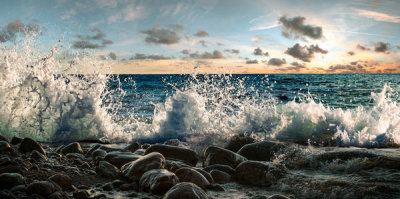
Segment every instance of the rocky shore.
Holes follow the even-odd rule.
[[[160,144],[143,144],[136,142],[124,146],[94,143],[82,143],[76,142],[58,146],[39,143],[29,138],[14,137],[10,140],[0,136],[0,198],[75,198],[79,199],[122,198],[143,198],[186,199],[227,198],[274,199],[295,198],[319,198],[323,197],[336,198],[391,198],[400,197],[400,159],[397,152],[390,155],[363,150],[341,151],[309,152],[306,146],[269,141],[258,142],[246,136],[234,136],[225,147],[210,146],[199,152],[194,151],[185,143],[178,140],[170,140]],[[329,173],[338,176],[327,178],[314,175],[314,171],[327,175],[324,169],[330,165],[349,164],[349,161],[357,162],[358,170],[342,172],[338,169]],[[376,177],[376,171],[384,170],[383,174]]]

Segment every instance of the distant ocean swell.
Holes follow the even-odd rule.
[[[105,139],[115,142],[128,142],[132,140],[159,141],[173,138],[186,139],[192,142],[206,142],[215,144],[234,134],[241,133],[248,133],[259,139],[273,139],[290,142],[327,146],[390,147],[400,145],[400,107],[395,96],[397,92],[390,86],[384,85],[379,92],[373,92],[367,97],[372,104],[360,104],[351,108],[332,107],[308,94],[304,95],[300,93],[292,98],[285,97],[281,98],[274,94],[274,87],[269,84],[268,76],[264,76],[256,85],[248,85],[249,79],[236,77],[229,75],[218,76],[206,75],[201,76],[195,75],[189,76],[181,83],[163,81],[171,88],[165,92],[163,100],[148,103],[154,86],[142,86],[143,93],[133,94],[139,81],[122,82],[117,76],[99,74],[83,75],[71,75],[63,74],[64,70],[72,71],[77,70],[83,63],[95,65],[101,62],[92,57],[82,55],[64,60],[54,51],[47,54],[38,53],[30,48],[30,43],[19,47],[10,48],[2,47],[0,54],[0,133],[5,136],[25,136],[46,142],[64,142],[89,139]],[[141,103],[149,107],[142,110],[148,118],[136,112],[142,108]],[[125,103],[134,99],[136,103]]]

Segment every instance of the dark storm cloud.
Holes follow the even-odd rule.
[[[258,64],[259,63],[258,60],[254,59],[256,60],[246,60],[246,64]]]
[[[197,53],[199,52],[189,54],[189,57],[192,58],[209,59],[218,59],[225,58],[222,52],[218,51],[219,50],[215,50],[211,53],[209,52]]]
[[[284,65],[282,64],[286,64],[286,60],[283,58],[284,59],[276,58],[272,58],[268,61],[268,65],[279,66]]]
[[[315,53],[327,54],[329,52],[327,51],[322,49],[317,45],[313,45],[309,46],[305,45],[306,46],[300,46],[300,44],[296,43],[293,47],[289,48],[284,52],[289,55],[290,55],[295,58],[299,59],[306,62],[310,62],[312,58],[313,58]]]
[[[299,38],[304,39],[304,37],[308,37],[314,39],[320,39],[323,37],[322,28],[318,26],[308,25],[304,24],[306,19],[307,18],[299,16],[291,18],[287,18],[287,16],[283,16],[279,18],[279,22],[283,25],[283,28],[282,35],[288,38],[295,38],[295,39]]]
[[[367,73],[367,70],[362,65],[358,64],[354,65],[350,64],[345,65],[343,64],[339,64],[335,65],[332,65],[327,69],[324,71],[331,73],[363,73]]]
[[[264,51],[260,48],[256,48],[255,50],[254,48],[253,54],[257,56],[269,56],[269,53],[267,52],[262,52]]]
[[[347,55],[353,56],[356,54],[352,51],[350,51],[346,53],[349,54]]]
[[[90,30],[95,35],[77,35],[75,36],[79,39],[73,42],[73,48],[80,49],[94,49],[103,48],[113,43],[111,40],[106,39],[106,36],[102,30],[98,28],[94,28]]]
[[[173,59],[170,57],[166,57],[162,55],[149,55],[138,53],[137,53],[130,59],[133,60],[147,60],[145,59],[154,60],[164,60]]]
[[[169,45],[178,43],[180,40],[181,39],[177,32],[173,29],[169,28],[168,29],[164,29],[159,27],[161,25],[157,25],[150,29],[141,31],[141,33],[145,34],[146,35],[145,40],[147,43],[156,44],[162,44]]]
[[[204,40],[200,40],[199,42],[203,47],[207,47],[207,42]]]
[[[390,44],[388,43],[381,42],[377,42],[374,46],[374,48],[375,52],[379,52],[388,53]]]
[[[110,52],[108,55],[109,58],[113,60],[116,60],[117,59],[117,55],[113,52]]]
[[[236,54],[240,54],[240,50],[236,49],[225,49],[224,51],[229,53]]]
[[[206,31],[202,30],[198,30],[194,35],[193,33],[194,36],[199,37],[208,37],[209,35]]]
[[[20,34],[25,35],[40,34],[41,32],[40,26],[36,24],[29,24],[25,25],[19,20],[15,20],[15,21],[8,23],[6,27],[3,27],[0,31],[0,42],[2,43],[16,39],[17,35]]]
[[[371,49],[369,47],[358,44],[356,48],[360,50],[367,51]]]

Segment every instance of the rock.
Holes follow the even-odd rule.
[[[112,191],[113,187],[111,183],[106,183],[108,184],[103,185],[101,188],[105,191]]]
[[[132,143],[127,146],[123,149],[123,151],[132,152],[132,153],[141,148],[141,146],[139,142],[136,142]]]
[[[78,190],[73,193],[73,197],[76,199],[88,199],[90,198],[90,194],[88,190]]]
[[[75,143],[71,143],[61,149],[61,152],[62,154],[75,153],[83,154],[83,151],[80,144],[77,142],[73,142]]]
[[[166,162],[165,158],[159,153],[158,152],[154,152],[149,154],[148,154],[132,162],[126,164],[121,168],[123,175],[127,178],[132,181],[137,180],[139,180],[142,175],[146,172],[153,169],[161,169],[165,168]]]
[[[240,150],[244,145],[254,143],[255,141],[255,139],[247,135],[243,134],[238,134],[233,136],[232,136],[228,143],[225,147],[225,149],[227,149],[231,151],[236,152]]]
[[[177,139],[171,139],[166,141],[162,144],[167,145],[174,146],[184,148],[188,148],[188,144]]]
[[[231,175],[225,172],[218,170],[212,170],[210,173],[215,183],[221,183],[221,184],[230,182],[231,180]]]
[[[173,173],[165,169],[154,169],[144,173],[140,179],[140,180],[139,184],[142,190],[149,190],[151,193],[156,194],[162,195],[166,193],[169,189],[179,182],[179,180],[177,176]]]
[[[145,149],[139,149],[135,151],[134,154],[141,155],[142,157],[145,153]]]
[[[7,138],[1,135],[0,136],[0,141],[4,141],[8,143],[9,142]]]
[[[19,137],[13,136],[12,140],[11,138],[11,143],[12,145],[16,145],[21,143],[23,139]]]
[[[231,176],[235,174],[235,169],[234,169],[231,167],[227,165],[217,164],[213,164],[215,165],[211,165],[203,169],[206,170],[204,171],[211,172],[211,170],[219,170],[227,173],[231,175]]]
[[[282,195],[274,194],[276,195],[272,195],[267,198],[269,199],[289,199],[291,198]]]
[[[45,155],[46,153],[42,146],[40,144],[33,140],[29,138],[24,138],[21,143],[19,147],[19,150],[24,153],[28,153],[33,151],[34,150],[35,150]]]
[[[152,152],[158,152],[162,154],[165,158],[173,160],[177,160],[182,161],[193,166],[195,166],[196,165],[198,160],[197,155],[194,151],[189,149],[166,145],[160,144],[154,144],[147,148],[145,154],[148,154]]]
[[[238,182],[238,183],[248,185],[264,186],[268,186],[274,183],[281,178],[286,174],[286,172],[285,168],[280,167],[273,165],[270,163],[263,162],[257,161],[245,161],[237,166],[236,171],[236,178]]]
[[[86,154],[86,156],[92,156],[92,154],[95,150],[100,149],[98,148],[102,145],[98,144],[93,144],[95,145],[92,145],[89,149]]]
[[[100,159],[104,159],[104,158],[107,154],[107,152],[101,149],[97,149],[91,153],[92,158],[95,160]]]
[[[119,188],[120,191],[138,191],[139,189],[139,185],[135,182],[128,184],[122,184]]]
[[[36,194],[40,195],[44,197],[46,197],[50,195],[51,194],[56,191],[56,188],[53,183],[52,183],[48,181],[37,181],[39,182],[34,182],[28,185],[27,188],[27,194],[31,195]]]
[[[316,157],[316,160],[319,161],[323,162],[328,161],[328,162],[336,160],[340,160],[344,161],[353,159],[358,158],[363,158],[374,159],[379,157],[380,156],[376,154],[371,152],[359,150],[354,150],[356,151],[340,151],[328,152],[320,154],[319,153]]]
[[[46,156],[39,152],[35,150],[33,150],[30,155],[30,158],[36,161],[47,161],[48,159]]]
[[[66,198],[65,194],[64,196],[62,192],[58,191],[57,191],[53,193],[46,198],[51,199],[62,199]]]
[[[26,192],[26,186],[23,184],[19,185],[17,185],[12,187],[10,190],[12,192]]]
[[[119,173],[120,172],[118,168],[106,161],[100,161],[98,166],[96,168],[96,172],[97,174],[107,178],[114,178],[118,177]]]
[[[247,160],[246,158],[240,155],[229,150],[213,146],[206,148],[204,155],[205,159],[204,161],[204,165],[205,167],[216,164],[220,164],[227,165],[233,168],[237,168],[235,167],[242,162]]]
[[[242,147],[237,153],[241,155],[249,160],[264,161],[270,161],[274,158],[275,154],[284,149],[288,147],[288,144],[279,142],[265,141],[261,141],[263,142],[252,143],[254,144],[248,144]]]
[[[175,173],[178,177],[181,183],[182,182],[190,182],[195,184],[203,189],[211,183],[199,172],[193,169],[188,167],[183,167],[185,168],[181,168],[176,171],[175,172]]]
[[[11,147],[9,143],[5,141],[0,141],[0,151],[6,151],[10,149]]]
[[[17,173],[3,173],[1,174],[0,175],[0,189],[5,188],[7,189],[12,187],[18,185],[24,184],[24,178],[21,174]]]
[[[63,174],[56,174],[48,178],[48,180],[53,182],[55,183],[63,189],[71,187],[72,183],[72,179],[67,175]]]
[[[200,168],[193,167],[192,169],[196,170],[197,171],[203,175],[208,181],[209,183],[213,183],[214,181],[211,175],[211,174],[204,170]]]
[[[168,160],[166,160],[166,168],[170,171],[174,172],[179,169],[183,167],[192,167],[187,164],[180,161]]]
[[[67,153],[65,157],[69,159],[78,160],[85,160],[85,156],[83,154],[79,153]]]
[[[142,149],[146,149],[150,147],[152,145],[148,144],[143,144],[142,147]]]
[[[209,198],[207,194],[199,187],[196,185],[192,183],[182,182],[184,183],[179,183],[177,184],[173,187],[164,195],[163,199],[207,199]]]
[[[253,196],[247,199],[267,199],[267,196],[259,195],[255,195],[257,196]]]
[[[104,158],[104,160],[112,164],[118,168],[120,168],[125,164],[134,161],[138,159],[142,156],[128,152],[109,152]]]
[[[221,185],[217,184],[211,184],[205,188],[208,190],[216,191],[219,192],[224,192],[225,190]]]
[[[27,171],[27,170],[28,169],[22,166],[9,165],[5,167],[0,167],[0,174],[7,173],[14,173],[25,174],[23,173]]]

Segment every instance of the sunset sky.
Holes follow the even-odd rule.
[[[293,0],[254,0],[250,1],[236,0],[189,0],[185,1],[173,0],[87,0],[83,1],[63,0],[50,0],[46,1],[32,0],[1,1],[0,12],[0,45],[12,46],[29,33],[38,33],[37,41],[43,49],[49,49],[60,40],[63,46],[62,52],[87,53],[92,54],[112,68],[105,73],[190,73],[194,71],[209,73],[384,73],[400,73],[400,0],[356,0],[352,1],[316,0],[297,1]]]

